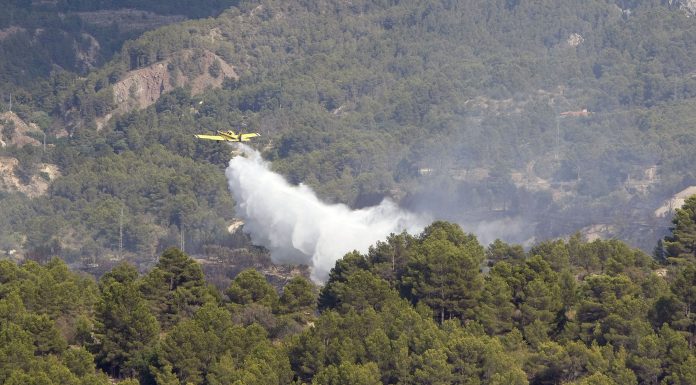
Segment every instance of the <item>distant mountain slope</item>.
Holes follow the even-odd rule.
[[[9,92],[22,90],[34,92],[42,85],[36,84],[56,71],[65,71],[82,75],[110,60],[126,40],[135,38],[149,30],[188,19],[217,15],[226,8],[237,4],[237,0],[206,0],[193,3],[186,1],[145,1],[141,0],[83,1],[68,0],[64,1],[2,1],[3,11],[0,15],[0,89],[4,96],[3,102],[7,101]]]
[[[96,241],[90,250],[115,248],[113,223],[106,220],[121,205],[133,214],[134,222],[147,228],[129,240],[131,253],[162,247],[188,228],[193,252],[202,252],[205,245],[226,240],[222,233],[206,239],[206,229],[232,219],[229,203],[222,175],[211,176],[204,188],[192,189],[190,171],[218,173],[229,157],[225,149],[193,142],[190,135],[196,131],[236,128],[261,132],[265,155],[291,182],[312,185],[325,199],[360,206],[376,203],[384,196],[391,196],[406,206],[459,222],[484,237],[503,236],[515,242],[564,235],[582,229],[612,229],[606,236],[619,236],[651,249],[665,228],[664,220],[651,216],[661,200],[696,182],[693,121],[696,116],[696,61],[696,23],[678,5],[659,2],[597,1],[402,1],[397,3],[366,1],[245,1],[214,18],[166,25],[125,43],[112,60],[80,79],[57,72],[28,96],[16,100],[18,112],[28,117],[38,108],[50,112],[49,141],[57,146],[43,157],[59,165],[65,176],[52,184],[52,193],[36,210],[48,217],[58,214]],[[156,154],[172,169],[151,189],[145,181],[132,181],[138,188],[114,190],[108,177],[148,175],[160,166]],[[160,67],[162,77],[140,93],[133,76]],[[97,202],[112,202],[103,218],[89,217]],[[216,89],[205,90],[193,80],[199,78],[216,79]],[[70,139],[54,138],[61,128],[70,132]],[[33,226],[23,219],[18,228]]]

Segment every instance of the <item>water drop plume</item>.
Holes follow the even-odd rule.
[[[254,243],[268,248],[275,263],[305,264],[311,267],[313,281],[324,282],[335,262],[349,251],[356,250],[364,252],[378,240],[383,240],[391,233],[398,233],[405,230],[414,233],[422,230],[427,219],[401,209],[393,201],[386,199],[377,206],[354,210],[343,204],[329,204],[322,202],[310,188],[304,185],[295,186],[290,184],[280,175],[270,170],[268,162],[264,161],[259,153],[248,146],[239,145],[245,156],[236,156],[230,160],[226,173],[230,189],[235,198],[237,215],[245,222],[244,229],[251,237]]]

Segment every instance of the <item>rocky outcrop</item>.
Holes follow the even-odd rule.
[[[57,166],[52,164],[39,164],[39,174],[33,176],[28,184],[23,184],[15,174],[15,169],[19,163],[16,158],[8,157],[0,157],[0,191],[20,192],[32,198],[44,195],[48,189],[50,182],[60,176],[60,173]]]
[[[20,192],[32,198],[44,195],[48,189],[50,182],[59,177],[61,173],[56,165],[43,163],[35,166],[36,172],[26,184],[21,181],[16,175],[15,171],[19,164],[18,159],[11,157],[0,157],[0,191],[15,192]],[[40,141],[34,138],[42,134],[41,130],[35,123],[27,123],[11,110],[0,114],[0,147],[13,146],[22,147],[27,145],[38,146],[43,145]],[[34,137],[30,136],[32,132]]]
[[[663,203],[661,206],[654,211],[654,216],[658,218],[665,217],[673,215],[675,209],[680,208],[684,205],[685,201],[691,196],[696,195],[696,186],[690,186],[674,195]]]
[[[11,111],[0,114],[0,146],[9,146],[14,145],[18,147],[22,147],[26,145],[40,145],[42,143],[27,134],[32,133],[41,134],[42,132],[36,124],[32,123],[27,123]]]
[[[668,0],[668,4],[671,6],[677,7],[684,12],[689,16],[693,16],[696,15],[696,0]]]
[[[207,50],[195,52],[191,50],[184,50],[165,60],[156,63],[147,67],[132,71],[119,81],[113,85],[114,101],[118,108],[108,116],[125,113],[137,109],[143,109],[153,104],[164,94],[178,87],[187,85],[191,87],[191,92],[196,95],[209,87],[220,87],[225,78],[239,79],[234,68],[217,55]],[[179,68],[181,63],[195,68],[194,75],[186,74]]]
[[[580,45],[584,42],[584,37],[578,33],[571,33],[566,42],[568,46],[572,47],[576,47]]]

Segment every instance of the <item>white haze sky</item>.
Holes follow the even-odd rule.
[[[230,189],[237,203],[236,214],[245,222],[244,231],[250,235],[254,243],[268,248],[275,263],[305,264],[311,267],[313,281],[324,282],[336,261],[348,252],[356,250],[364,253],[379,240],[383,240],[391,233],[398,233],[405,230],[411,233],[420,232],[430,219],[400,209],[393,201],[385,199],[380,205],[357,210],[352,210],[344,204],[329,204],[322,202],[310,188],[303,185],[295,186],[290,184],[281,176],[271,171],[268,162],[264,161],[258,152],[245,145],[240,145],[246,156],[237,156],[230,160],[226,173]]]

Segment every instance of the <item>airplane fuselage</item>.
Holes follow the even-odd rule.
[[[221,131],[217,130],[216,135],[198,134],[194,135],[196,138],[210,140],[220,141],[241,142],[248,142],[253,138],[261,135],[257,133],[253,133],[237,134],[233,131]]]

